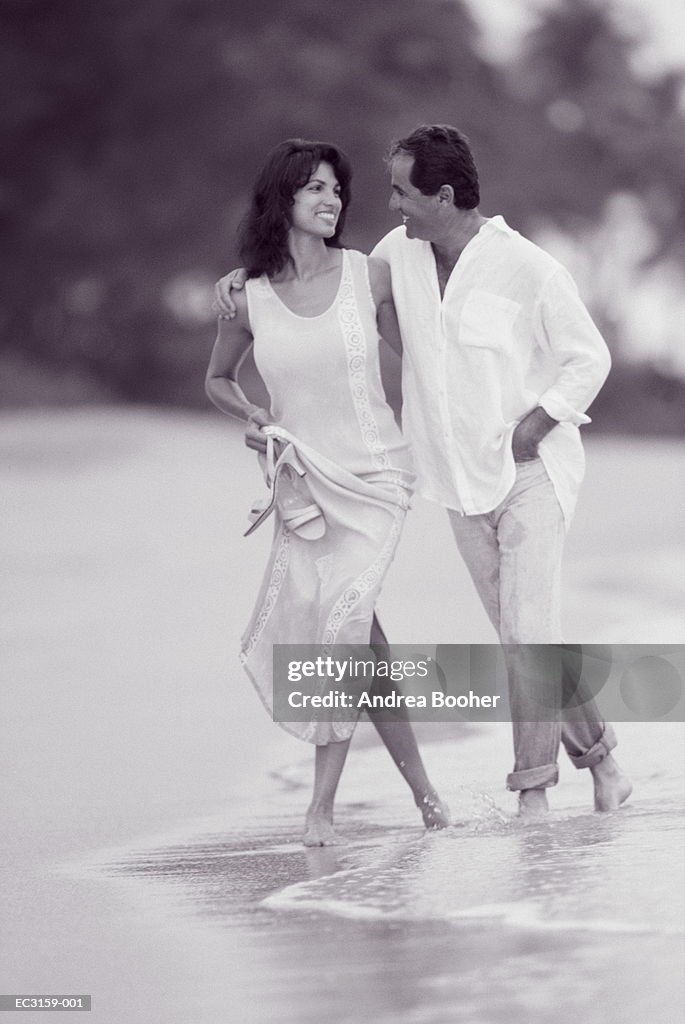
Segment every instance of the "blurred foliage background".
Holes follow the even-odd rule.
[[[0,73],[4,80],[0,212],[6,245],[0,288],[0,398],[12,405],[108,400],[204,407],[203,376],[214,331],[210,305],[213,280],[236,264],[234,240],[256,168],[271,145],[292,135],[331,139],[349,152],[356,170],[346,244],[366,250],[397,221],[387,210],[389,189],[382,157],[390,140],[423,122],[450,122],[465,130],[473,145],[482,180],[483,214],[500,213],[567,263],[613,351],[615,368],[592,413],[598,428],[644,433],[685,433],[685,358],[681,337],[685,222],[685,123],[682,76],[673,71],[640,75],[631,57],[637,41],[606,0],[561,0],[544,8],[517,55],[505,64],[488,60],[470,7],[459,0],[102,0],[3,0],[0,4]]]

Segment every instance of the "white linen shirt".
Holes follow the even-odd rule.
[[[492,512],[512,488],[516,473],[511,443],[516,424],[538,405],[559,422],[539,444],[539,453],[554,487],[568,526],[584,471],[584,457],[578,426],[591,421],[585,412],[605,381],[610,365],[609,351],[580,299],[571,275],[552,257],[508,226],[500,215],[487,220],[462,251],[441,298],[434,255],[430,242],[407,238],[404,226],[394,229],[380,241],[371,254],[384,260],[391,267],[392,287],[403,343],[403,431],[413,451],[419,495],[467,515]]]

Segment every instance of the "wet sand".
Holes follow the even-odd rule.
[[[401,782],[367,726],[360,728],[341,789],[340,826],[349,844],[334,851],[304,852],[298,841],[309,771],[308,752],[268,721],[233,656],[266,557],[267,531],[242,542],[245,508],[261,487],[257,467],[236,433],[220,418],[138,411],[83,410],[2,417],[2,486],[9,499],[1,546],[9,585],[4,591],[5,663],[2,821],[3,992],[91,992],[94,1023],[358,1020],[543,1022],[562,1008],[591,1022],[674,1021],[682,1018],[682,835],[678,834],[684,778],[682,726],[651,726],[650,758],[640,758],[646,736],[633,726],[621,726],[622,758],[641,782],[628,809],[612,816],[590,815],[580,772],[563,775],[551,821],[524,833],[512,823],[513,798],[501,788],[510,750],[506,727],[489,727],[445,743],[434,725],[422,736],[428,763],[453,806],[459,828],[426,837]],[[682,445],[601,440],[589,446],[588,483],[569,544],[566,591],[569,638],[591,642],[679,642],[683,615],[681,514],[685,451]],[[492,642],[491,633],[451,544],[441,511],[418,502],[383,594],[380,611],[387,631],[397,642]]]

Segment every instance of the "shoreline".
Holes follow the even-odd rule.
[[[0,547],[9,571],[2,616],[8,638],[3,803],[3,991],[91,992],[93,1024],[233,1024],[313,1024],[325,1015],[336,1024],[356,1024],[360,1017],[411,1024],[484,1019],[499,1024],[545,1024],[561,1004],[585,1015],[585,1024],[624,1024],[659,983],[650,1019],[682,1008],[674,988],[679,938],[665,932],[681,897],[674,854],[685,770],[682,726],[620,727],[621,757],[640,781],[629,814],[588,814],[586,786],[564,766],[548,825],[525,833],[510,825],[516,798],[503,790],[511,755],[509,728],[460,723],[418,723],[415,728],[429,772],[460,824],[447,835],[424,835],[417,809],[369,723],[360,723],[340,786],[340,825],[351,844],[307,853],[297,842],[311,781],[312,752],[269,720],[237,660],[240,633],[267,559],[269,537],[241,539],[248,502],[262,487],[259,471],[238,432],[219,418],[147,410],[92,409],[4,415],[2,484],[10,498]],[[685,604],[672,573],[682,548],[679,492],[685,480],[685,446],[592,441],[586,491],[569,542],[567,581],[570,632],[588,642],[618,643],[646,633],[654,644],[680,638]],[[492,643],[491,631],[451,543],[441,511],[417,501],[381,597],[381,615],[387,635],[404,643],[454,641]],[[562,929],[563,922],[632,923],[641,916],[655,927],[639,940],[625,929],[602,947],[602,932]],[[601,993],[628,964],[626,988],[610,990],[617,1016],[612,1021]],[[636,479],[645,493],[639,509],[629,498]],[[539,1004],[531,1000],[542,971],[548,972]],[[277,890],[289,908],[263,904]],[[576,991],[578,973],[587,979],[587,997]],[[616,508],[611,532],[601,509]],[[118,876],[101,872],[113,860]]]

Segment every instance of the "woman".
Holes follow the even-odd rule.
[[[249,276],[244,291],[236,295],[237,316],[221,320],[207,375],[207,394],[219,410],[247,421],[246,444],[268,456],[272,498],[265,511],[255,510],[251,518],[256,524],[275,506],[277,525],[270,559],[253,616],[243,639],[242,662],[268,708],[272,697],[272,644],[387,644],[374,612],[375,600],[393,556],[408,505],[412,479],[410,456],[382,390],[378,357],[378,334],[397,347],[400,343],[386,264],[341,247],[340,239],[350,195],[351,170],[346,156],[333,145],[288,139],[270,153],[258,177],[242,234],[241,254]],[[312,846],[334,844],[333,803],[355,721],[281,723],[297,736],[316,745],[314,794],[306,816],[304,843]],[[447,812],[427,778],[410,725],[407,721],[373,722],[410,788],[429,829],[448,825]],[[270,411],[251,404],[238,384],[238,370],[250,347],[271,399]]]

